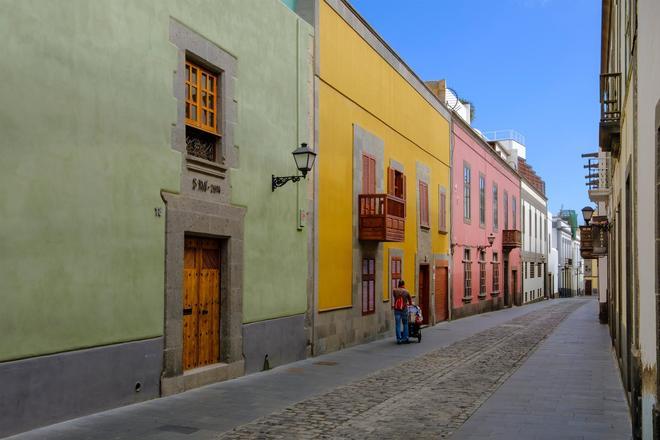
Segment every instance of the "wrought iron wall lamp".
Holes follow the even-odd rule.
[[[292,152],[297,168],[301,173],[303,175],[289,176],[278,176],[272,175],[272,191],[284,185],[289,181],[297,182],[301,179],[306,178],[307,173],[312,169],[317,154],[312,150],[308,146],[306,143],[302,143],[301,146]]]

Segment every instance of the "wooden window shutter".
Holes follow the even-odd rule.
[[[387,194],[391,195],[395,195],[395,178],[396,180],[395,170],[390,167],[388,167],[387,172]]]
[[[376,194],[376,163],[375,159],[363,153],[362,158],[362,194]]]

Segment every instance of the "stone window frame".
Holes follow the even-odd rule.
[[[222,178],[226,176],[228,168],[236,167],[237,160],[234,148],[234,133],[237,122],[237,113],[235,93],[235,81],[238,61],[233,55],[184,25],[171,18],[170,23],[170,42],[178,48],[177,67],[174,73],[174,96],[177,101],[177,121],[173,129],[172,140],[173,148],[180,152],[185,159],[185,166],[190,170]],[[219,76],[216,91],[218,96],[217,109],[217,119],[216,123],[218,132],[222,134],[216,143],[215,161],[211,161],[188,154],[187,150],[185,114],[185,67],[186,61],[190,61]]]

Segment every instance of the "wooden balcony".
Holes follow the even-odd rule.
[[[510,249],[521,247],[522,243],[521,230],[503,230],[502,245],[504,249],[512,250]]]
[[[614,156],[618,156],[619,145],[620,141],[620,123],[622,98],[621,91],[621,73],[607,73],[600,76],[600,112],[599,143],[602,151],[611,152]]]
[[[363,194],[359,196],[359,239],[367,241],[398,242],[404,242],[405,226],[405,200],[388,194]]]
[[[580,244],[580,251],[582,259],[590,259],[594,258],[593,253],[593,245],[592,226],[580,226],[580,235],[581,239]]]

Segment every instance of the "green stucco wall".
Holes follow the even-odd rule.
[[[270,173],[293,173],[292,151],[300,139],[298,80],[298,34],[312,31],[278,0],[170,1],[156,0],[91,2],[87,0],[20,1],[0,2],[0,35],[4,52],[0,64],[0,103],[0,188],[0,361],[157,336],[163,333],[164,263],[164,217],[155,217],[154,208],[163,208],[160,190],[179,192],[181,156],[171,148],[171,128],[176,119],[176,103],[173,97],[173,72],[177,64],[176,48],[169,43],[169,19],[175,18],[238,58],[237,91],[239,122],[236,132],[240,169],[232,171],[233,202],[247,207],[245,242],[244,321],[305,312],[306,233],[295,230],[296,192],[292,184],[270,194]]]

